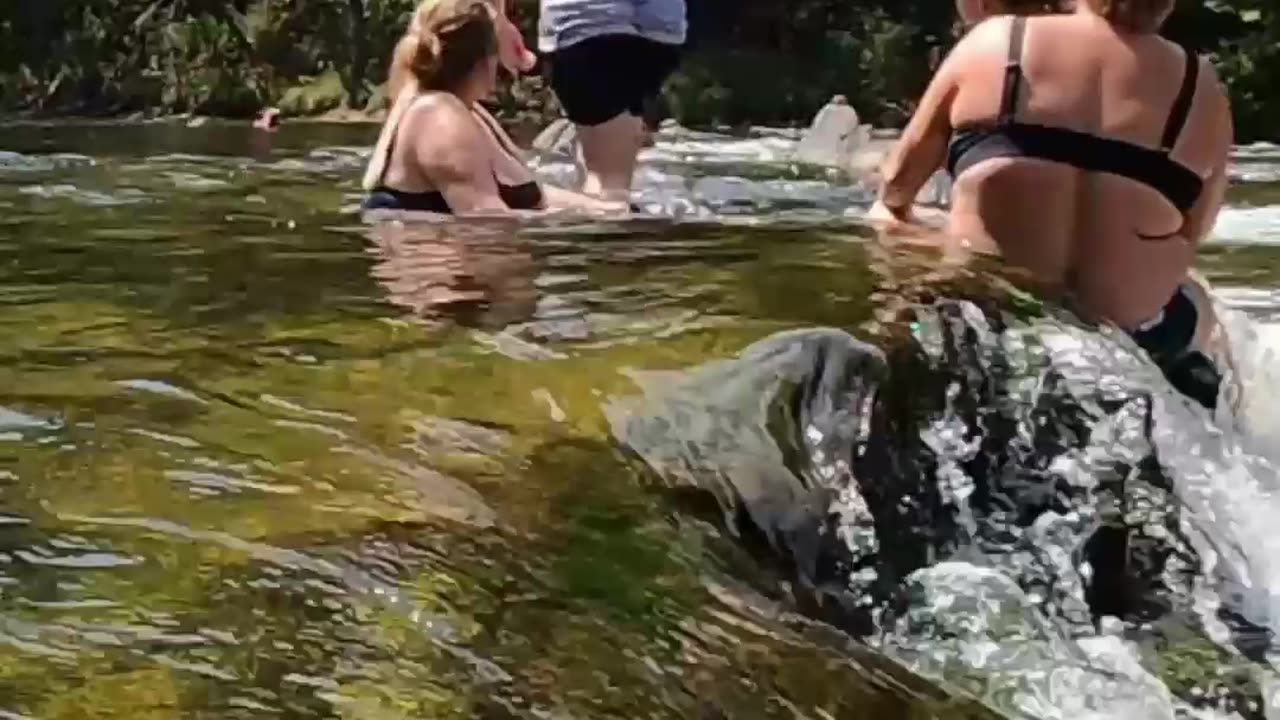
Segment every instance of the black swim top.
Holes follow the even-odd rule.
[[[362,204],[363,210],[394,210],[453,214],[442,192],[437,190],[412,192],[394,189],[380,182],[379,186],[368,194]],[[515,185],[506,185],[498,181],[495,173],[499,196],[508,208],[516,210],[535,210],[544,207],[544,197],[540,186],[535,180]],[[490,135],[495,139],[505,152],[513,157],[518,157],[517,150],[504,140],[503,134],[493,127],[482,113],[473,112],[473,114]],[[394,147],[394,139],[388,150],[388,158]]]
[[[1170,153],[1186,123],[1197,86],[1199,63],[1197,56],[1185,47],[1186,68],[1181,88],[1171,110],[1159,149],[1063,128],[1020,122],[1016,118],[1019,95],[1024,80],[1021,63],[1026,17],[1015,17],[1013,21],[1000,112],[994,124],[975,125],[957,129],[949,148],[948,169],[953,178],[980,162],[994,158],[1035,158],[1061,163],[1084,170],[1118,175],[1146,185],[1159,192],[1184,214],[1195,204],[1205,182],[1196,172],[1170,158]]]
[[[386,186],[379,186],[367,195],[362,205],[364,210],[393,210],[452,214],[452,210],[441,192],[436,190],[417,192],[400,191]],[[505,185],[499,182],[498,189],[499,196],[508,208],[518,210],[535,210],[543,207],[543,194],[536,180],[516,185]]]

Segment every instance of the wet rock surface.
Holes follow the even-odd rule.
[[[843,96],[836,96],[815,115],[809,128],[802,137],[796,151],[796,159],[801,162],[831,167],[845,167],[853,156],[855,151],[870,140],[870,126],[861,126],[858,113]]]
[[[1216,585],[1188,534],[1188,518],[1151,439],[1155,399],[1142,382],[1086,383],[1050,363],[1036,331],[1003,315],[987,316],[971,303],[947,301],[915,309],[911,339],[883,350],[836,330],[791,331],[762,340],[736,358],[683,373],[639,376],[645,399],[616,401],[609,407],[615,435],[675,490],[707,492],[718,501],[726,528],[765,560],[787,569],[798,607],[884,649],[926,675],[938,675],[981,696],[1003,698],[1014,707],[1055,695],[1043,679],[1057,672],[1078,712],[1101,712],[1103,717],[1175,717],[1175,708],[1206,705],[1259,718],[1260,697],[1253,683],[1223,683],[1208,667],[1226,658],[1262,660],[1271,636],[1233,610],[1228,601],[1208,617],[1196,605],[1206,586]],[[1168,679],[1169,659],[1190,645],[1215,655],[1198,682]],[[1064,706],[1038,717],[1069,717]],[[1209,639],[1221,627],[1229,628],[1218,644]]]

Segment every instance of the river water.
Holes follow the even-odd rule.
[[[372,127],[300,125],[269,137],[221,125],[6,127],[0,147],[0,718],[662,718],[1263,717],[1271,680],[1269,635],[1280,626],[1277,412],[1270,357],[1280,343],[1280,148],[1239,148],[1230,203],[1199,263],[1229,319],[1243,393],[1239,418],[1209,419],[1180,403],[1114,333],[1083,327],[1019,294],[996,268],[944,280],[955,303],[929,301],[932,261],[919,251],[885,249],[859,220],[868,191],[789,162],[795,135],[759,129],[746,138],[668,130],[645,156],[639,199],[653,217],[609,224],[561,216],[536,223],[364,227],[351,212]],[[829,443],[849,421],[866,423],[874,447],[919,440],[884,466],[927,455],[929,493],[947,481],[947,533],[983,538],[996,514],[972,502],[974,444],[999,435],[982,403],[1019,413],[1040,403],[1049,365],[1063,387],[1142,387],[1145,426],[1116,402],[1081,403],[1085,440],[1050,459],[1074,504],[1001,529],[1016,552],[948,540],[913,561],[892,559],[895,527],[863,497],[832,466],[864,476],[865,458]],[[1094,571],[1068,557],[1081,548],[1105,464],[1139,445],[1152,451],[1180,510],[1163,527],[1189,579],[1160,612],[1077,608]],[[848,418],[817,383],[780,412],[803,416],[797,449],[776,442],[774,407],[763,400],[784,377],[804,385],[819,365],[857,369],[861,357],[890,368],[878,398],[901,394],[903,410]],[[839,517],[815,543],[876,544],[878,579],[901,569],[897,609],[874,608],[866,570],[806,568],[805,527]],[[967,381],[939,381],[956,367],[989,369],[989,357],[948,356],[963,346],[1040,348],[1014,364],[1039,384],[1009,380],[1001,401],[959,402]],[[902,548],[943,533],[920,514],[902,514]],[[793,512],[816,485],[834,493],[811,515]],[[908,363],[890,351],[904,336],[921,349]],[[826,601],[804,588],[839,579]],[[565,176],[564,163],[543,161],[545,176]],[[938,408],[912,403],[938,388]]]

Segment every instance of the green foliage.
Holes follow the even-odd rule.
[[[1244,138],[1280,138],[1280,13],[1273,9],[1265,14],[1259,9],[1244,15],[1249,32],[1222,42],[1218,52],[1218,67],[1231,95],[1237,135]]]
[[[226,20],[235,8],[214,3],[182,2],[138,2],[131,0],[92,0],[81,3],[44,3],[24,0],[6,6],[0,29],[6,51],[2,98],[7,106],[22,106],[88,113],[108,113],[157,106],[172,111],[205,111],[245,112],[258,105],[266,94],[265,69],[253,61],[250,47]]]
[[[286,90],[279,100],[278,105],[282,112],[292,116],[303,116],[317,114],[340,107],[347,98],[348,89],[344,86],[343,79],[336,70],[329,70],[316,78],[306,78],[301,84]]]
[[[390,53],[416,3],[412,0],[89,0],[78,3],[14,0],[0,6],[0,108],[68,113],[177,112],[242,115],[283,99],[300,113],[321,112],[338,104],[359,110],[383,102],[379,86],[385,77]],[[691,3],[691,44],[683,65],[668,87],[667,102],[677,119],[692,125],[804,123],[835,93],[847,95],[867,120],[884,126],[903,122],[929,77],[929,51],[949,43],[953,3],[903,3],[887,0],[707,0]],[[1169,34],[1212,55],[1230,92],[1241,139],[1275,138],[1280,119],[1280,10],[1270,0],[1181,0]],[[531,76],[506,86],[495,103],[502,117],[534,126],[556,112],[555,100],[540,76]],[[535,34],[537,0],[515,0],[512,12],[531,42]],[[316,98],[312,78],[325,78],[322,97]]]

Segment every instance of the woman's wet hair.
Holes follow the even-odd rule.
[[[479,63],[497,53],[497,41],[493,5],[487,0],[424,0],[415,11],[405,34],[396,46],[391,63],[391,75],[388,85],[388,97],[394,101],[411,81],[418,90],[451,91],[457,87]]]
[[[1157,32],[1174,7],[1176,0],[1080,0],[1088,5],[1094,12],[1103,17],[1119,29],[1130,32],[1147,33]]]

